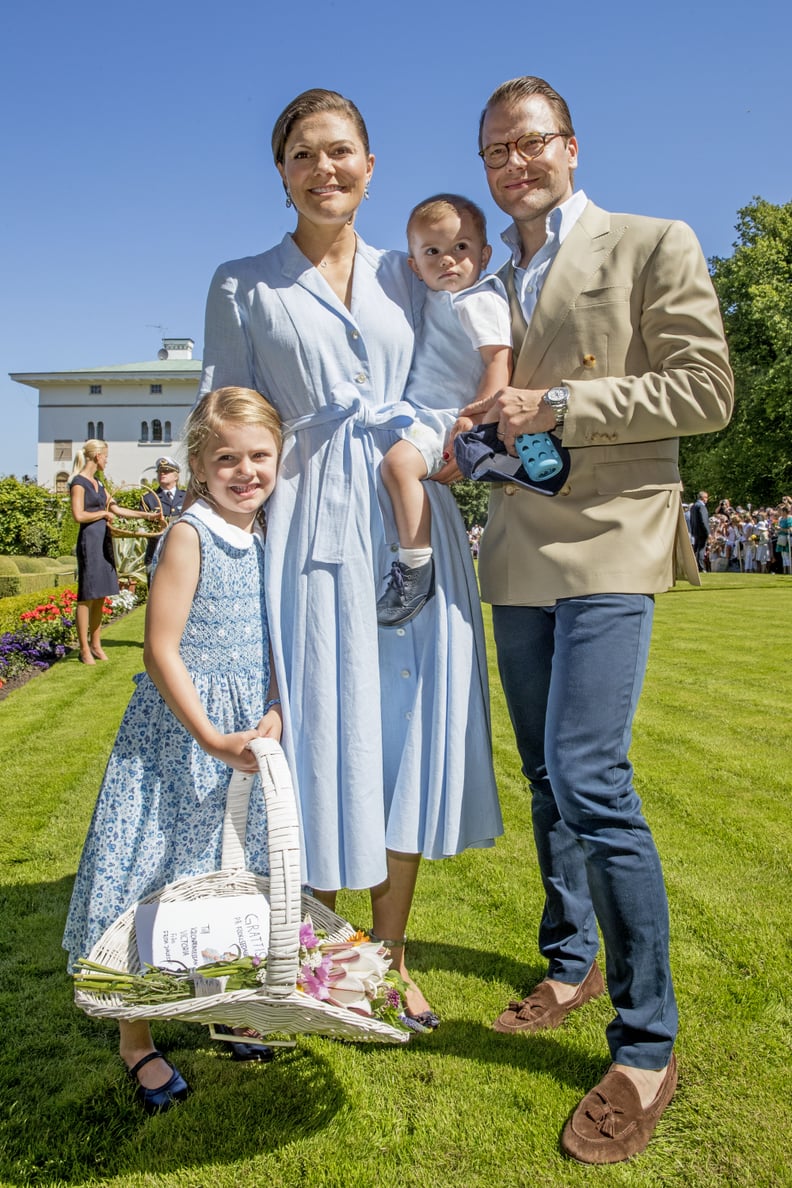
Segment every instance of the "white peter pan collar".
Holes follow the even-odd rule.
[[[256,521],[252,532],[250,533],[224,520],[215,509],[210,506],[205,500],[199,498],[188,510],[216,535],[232,546],[238,548],[247,549],[251,547],[255,538],[264,544],[264,534],[260,524]]]

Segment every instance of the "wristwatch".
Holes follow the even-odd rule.
[[[570,394],[568,386],[560,385],[549,388],[543,395],[542,400],[554,413],[556,420],[555,428],[558,429],[562,428],[567,414]]]

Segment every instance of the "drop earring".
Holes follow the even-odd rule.
[[[366,183],[363,196],[366,201],[370,198],[369,188],[368,183]]]
[[[290,192],[287,187],[286,192],[285,204],[287,208],[291,208],[293,205],[293,201]]]

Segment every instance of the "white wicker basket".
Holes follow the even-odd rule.
[[[299,835],[293,788],[288,767],[281,747],[271,739],[254,739],[251,745],[258,761],[267,811],[270,877],[260,877],[244,868],[244,841],[252,776],[234,772],[229,785],[223,831],[222,870],[174,881],[143,900],[143,904],[260,892],[269,899],[271,919],[265,983],[260,987],[157,1004],[130,1006],[118,994],[94,995],[77,990],[74,1001],[91,1016],[129,1020],[166,1018],[255,1029],[261,1035],[318,1033],[341,1039],[368,1042],[405,1043],[411,1035],[380,1020],[314,999],[295,987],[299,969],[299,926],[305,914],[334,941],[342,941],[353,935],[352,925],[311,897],[301,894]],[[88,960],[133,974],[142,970],[135,939],[135,904],[109,927],[90,952]]]

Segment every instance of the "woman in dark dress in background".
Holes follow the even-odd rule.
[[[96,477],[98,471],[105,471],[109,449],[103,440],[89,439],[75,457],[70,482],[71,512],[80,526],[76,548],[78,572],[78,598],[76,620],[81,662],[90,665],[108,658],[101,646],[101,630],[104,598],[119,592],[112,542],[109,526],[117,515],[125,518],[160,519],[159,513],[120,507],[106,491],[103,485]]]

